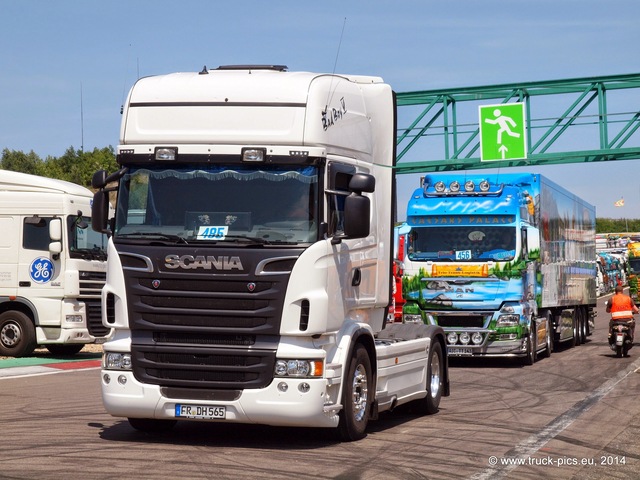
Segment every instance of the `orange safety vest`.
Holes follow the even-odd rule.
[[[628,319],[633,319],[633,313],[635,305],[629,296],[616,294],[611,298],[610,303],[610,310],[611,316],[613,320]]]

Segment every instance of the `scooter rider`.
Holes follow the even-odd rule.
[[[611,326],[614,321],[623,321],[628,323],[631,343],[632,345],[634,340],[635,320],[632,314],[636,314],[640,311],[632,299],[623,293],[623,286],[619,285],[615,289],[615,294],[607,303],[606,311],[611,314],[611,319],[609,325],[609,335],[611,338]]]

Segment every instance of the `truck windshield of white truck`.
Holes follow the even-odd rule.
[[[409,235],[408,254],[409,259],[415,261],[477,261],[481,260],[510,261],[514,259],[516,252],[516,228],[503,226],[494,227],[479,225],[464,225],[466,226],[428,227],[413,227]]]
[[[120,185],[114,237],[122,241],[155,241],[171,243],[224,243],[233,242],[239,245],[272,245],[311,243],[318,239],[318,169],[314,166],[247,166],[234,164],[209,166],[198,165],[167,168],[150,167],[130,168]]]

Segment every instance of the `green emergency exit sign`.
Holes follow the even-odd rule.
[[[527,154],[526,143],[525,109],[523,103],[511,103],[507,104],[479,106],[479,121],[480,133],[481,161],[494,161],[518,159],[525,159]]]

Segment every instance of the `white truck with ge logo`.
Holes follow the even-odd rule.
[[[106,237],[90,228],[92,191],[69,182],[4,170],[0,171],[0,355],[20,357],[30,355],[37,346],[43,346],[55,354],[76,354],[86,344],[103,342],[111,330],[102,324],[100,294],[106,278]]]
[[[153,432],[171,427],[179,420],[334,428],[345,441],[364,437],[368,421],[381,412],[412,401],[423,414],[437,412],[442,395],[448,395],[448,373],[443,329],[434,325],[386,325],[391,290],[394,212],[395,97],[390,87],[376,77],[287,72],[285,67],[239,66],[145,78],[134,84],[124,108],[117,160],[122,168],[111,175],[99,170],[94,177],[93,227],[105,232],[107,225],[108,191],[117,190],[116,215],[109,229],[107,282],[103,291],[104,325],[115,330],[103,349],[102,396],[107,413],[128,419],[133,428]]]

